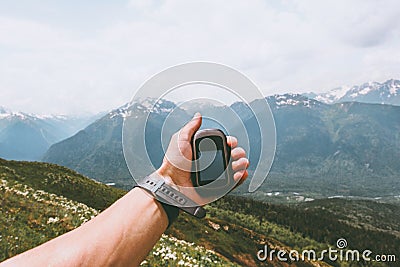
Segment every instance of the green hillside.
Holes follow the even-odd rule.
[[[82,203],[41,190],[36,190],[24,184],[19,183],[14,180],[8,178],[4,173],[4,166],[0,166],[1,174],[0,192],[2,203],[0,214],[0,223],[1,227],[0,234],[0,261],[24,251],[75,228],[98,214],[98,211]]]
[[[313,248],[318,251],[335,246],[337,239],[343,237],[347,238],[351,249],[372,248],[374,253],[398,253],[396,249],[400,247],[399,228],[400,206],[372,202],[337,200],[323,200],[293,205],[273,204],[235,197],[227,197],[207,207],[209,212],[206,219],[198,220],[182,213],[177,222],[170,228],[150,253],[143,266],[177,266],[185,262],[205,266],[226,266],[238,264],[244,266],[289,266],[291,263],[278,261],[275,256],[272,262],[260,262],[257,258],[257,252],[266,245],[271,249],[282,249],[288,252],[292,249],[300,250]],[[52,164],[0,160],[0,191],[2,202],[0,214],[0,225],[4,226],[0,234],[0,261],[35,246],[74,228],[85,222],[112,203],[126,192],[96,182],[68,169]],[[291,262],[297,266],[348,266],[343,262],[315,262],[307,260],[299,262]]]
[[[0,159],[0,194],[1,198],[0,223],[2,227],[0,231],[0,261],[20,253],[73,229],[97,215],[100,211],[108,206],[125,193],[124,191],[107,186],[84,177],[75,172],[59,166],[49,164],[26,162],[7,161]],[[214,252],[196,244],[177,239],[171,236],[163,235],[142,265],[147,266],[153,266],[169,264],[176,265],[180,262],[193,265],[197,263],[206,266],[236,266]]]
[[[117,199],[124,195],[125,191],[111,187],[105,185],[83,176],[74,171],[64,167],[53,164],[34,162],[12,161],[7,161],[0,158],[1,178],[5,178],[9,181],[14,181],[28,186],[37,190],[44,190],[47,192],[66,197],[66,198],[80,202],[96,209],[103,209],[107,207]]]

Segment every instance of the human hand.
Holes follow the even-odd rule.
[[[194,187],[190,178],[190,174],[192,163],[192,149],[191,140],[195,132],[200,128],[202,121],[202,116],[197,112],[192,119],[179,131],[172,136],[161,167],[157,171],[158,175],[162,176],[166,182],[171,185],[178,185],[178,186],[191,188]],[[246,153],[243,148],[237,146],[238,142],[236,138],[228,135],[227,142],[231,149],[232,169],[234,173],[233,177],[236,184],[239,185],[248,177],[247,169],[249,165],[249,161],[246,156]]]

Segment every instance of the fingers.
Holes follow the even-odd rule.
[[[246,170],[241,170],[234,173],[234,179],[236,183],[237,181],[236,187],[243,183],[246,179],[248,176],[248,171]]]
[[[240,170],[247,169],[249,165],[249,160],[246,158],[239,158],[241,159],[232,162],[232,170],[235,172]]]
[[[240,147],[235,147],[237,148],[232,149],[231,153],[231,157],[233,160],[237,160],[241,158],[245,158],[246,157],[246,153],[244,149]]]
[[[191,139],[195,132],[200,128],[202,121],[202,117],[200,113],[198,111],[191,120],[180,130],[179,135],[179,140],[182,141],[191,141]]]
[[[236,147],[238,143],[237,138],[232,136],[227,136],[227,143],[232,149]]]
[[[248,176],[248,172],[247,169],[249,166],[249,161],[246,157],[246,153],[244,149],[240,147],[235,147],[231,152],[231,156],[233,160],[232,165],[232,169],[234,172],[234,179],[236,183],[237,183],[235,187],[239,186],[241,184],[245,181]]]

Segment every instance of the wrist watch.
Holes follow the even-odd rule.
[[[161,178],[151,175],[144,178],[137,186],[144,189],[152,194],[154,198],[160,202],[164,209],[167,214],[169,221],[169,227],[177,217],[180,209],[193,216],[199,218],[205,218],[206,212],[204,208],[200,206],[191,199],[169,185]]]

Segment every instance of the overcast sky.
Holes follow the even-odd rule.
[[[223,63],[238,69],[252,79],[260,88],[265,95],[287,92],[324,91],[343,85],[353,85],[375,80],[382,82],[390,78],[400,79],[400,0],[373,1],[363,0],[341,1],[309,1],[305,0],[291,1],[246,0],[242,1],[189,1],[185,0],[157,1],[146,0],[140,1],[105,0],[81,1],[76,0],[62,1],[47,0],[39,1],[1,1],[0,6],[0,105],[15,110],[38,113],[66,113],[97,112],[117,107],[129,101],[135,91],[147,78],[169,66],[190,61],[209,61]]]

